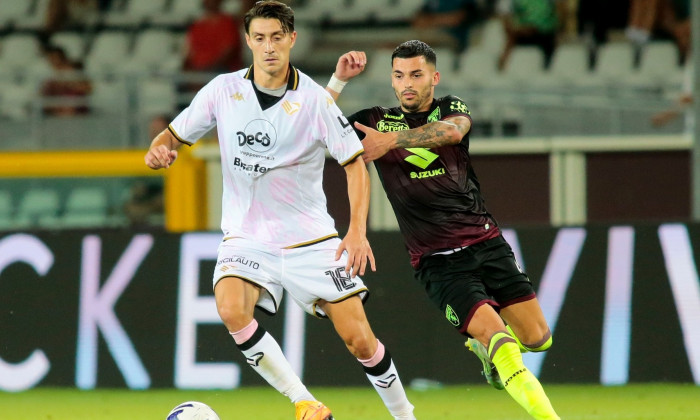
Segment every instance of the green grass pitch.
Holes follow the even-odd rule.
[[[184,401],[195,400],[205,402],[214,408],[223,420],[294,420],[294,409],[287,399],[269,388],[254,387],[227,391],[201,391],[155,390],[142,391],[112,390],[80,391],[72,389],[56,389],[40,388],[18,393],[0,393],[0,420],[163,420],[171,408]],[[675,420],[700,419],[700,387],[692,385],[666,384],[651,384],[605,387],[594,385],[544,385],[559,415],[566,420],[616,419],[635,420]],[[420,420],[469,419],[490,420],[527,420],[531,418],[503,391],[496,391],[485,385],[460,385],[422,391],[408,389],[409,398],[415,406],[416,417]],[[378,420],[391,418],[373,389],[369,386],[361,388],[311,388],[312,393],[332,409],[337,420]]]

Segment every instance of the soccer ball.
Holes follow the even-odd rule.
[[[171,410],[166,419],[167,420],[221,420],[212,408],[201,402],[193,401],[189,401],[180,404]]]

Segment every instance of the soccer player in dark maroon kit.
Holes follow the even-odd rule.
[[[469,153],[469,134],[471,123],[468,107],[460,98],[450,95],[434,99],[434,89],[440,80],[435,52],[424,42],[414,40],[398,45],[391,57],[391,82],[400,106],[391,108],[376,106],[362,110],[348,117],[363,141],[365,162],[373,161],[398,221],[417,279],[451,324],[467,338],[466,346],[481,359],[487,381],[497,389],[505,389],[533,418],[541,420],[559,419],[537,378],[524,366],[520,351],[543,351],[551,347],[552,337],[530,281],[515,260],[512,249],[502,236],[495,219],[486,209]],[[366,63],[365,53],[353,51],[341,56],[326,89],[336,100],[347,82],[363,70]]]

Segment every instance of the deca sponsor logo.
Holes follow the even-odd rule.
[[[268,121],[260,119],[255,119],[257,120],[250,121],[243,130],[236,133],[238,140],[239,147],[246,147],[257,152],[265,152],[273,148],[276,143],[277,138],[276,131],[273,125]]]

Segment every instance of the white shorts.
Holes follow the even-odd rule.
[[[221,278],[236,277],[261,287],[261,294],[256,306],[271,314],[277,313],[285,289],[294,301],[308,313],[322,317],[326,316],[323,310],[317,306],[317,301],[321,299],[330,302],[341,301],[353,295],[359,295],[363,302],[367,299],[369,292],[359,276],[352,278],[346,272],[347,252],[344,252],[339,260],[335,262],[335,254],[341,241],[339,238],[333,238],[311,245],[289,249],[272,249],[246,239],[234,238],[223,241],[219,246],[217,263],[214,271],[213,282],[214,288]]]

